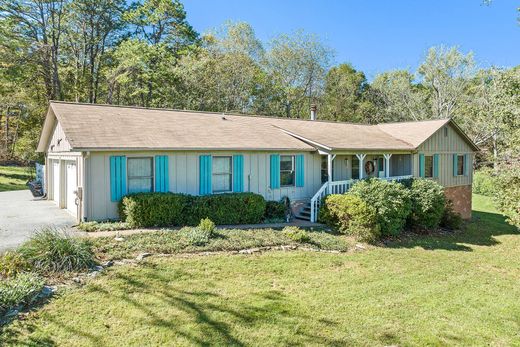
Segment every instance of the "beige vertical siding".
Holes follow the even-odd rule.
[[[63,152],[67,152],[71,150],[70,144],[66,138],[63,130],[60,123],[56,121],[56,124],[52,133],[51,139],[48,146],[47,152],[50,153]]]
[[[471,185],[473,177],[473,167],[474,153],[471,147],[464,138],[460,136],[452,126],[448,124],[447,129],[447,135],[446,137],[444,128],[439,129],[435,134],[418,148],[418,153],[413,155],[413,175],[419,177],[419,154],[430,155],[439,154],[439,176],[436,180],[442,185],[448,187],[466,185]],[[458,154],[462,155],[466,154],[470,154],[468,176],[453,176],[453,154]]]
[[[282,187],[278,189],[270,189],[270,155],[275,153],[265,152],[160,152],[134,152],[130,153],[118,152],[92,152],[87,159],[88,172],[87,177],[87,195],[87,219],[92,220],[102,220],[118,218],[117,203],[110,201],[110,156],[114,155],[139,156],[151,156],[168,154],[169,160],[169,184],[171,192],[195,195],[199,194],[199,156],[207,154],[218,155],[244,154],[244,190],[262,195],[268,200],[278,200],[287,195],[292,200],[310,199],[322,185],[320,173],[321,157],[316,153],[305,153],[305,182],[304,187]],[[292,155],[301,153],[277,153]]]

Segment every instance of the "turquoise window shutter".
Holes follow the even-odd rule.
[[[304,172],[304,156],[305,155],[301,154],[300,155],[296,155],[295,161],[296,171],[296,187],[304,187],[304,177],[305,179]]]
[[[167,154],[162,156],[155,156],[155,192],[169,192],[169,175],[168,158]]]
[[[111,197],[111,201],[115,202],[120,201],[123,196],[126,195],[126,156],[110,156],[110,181]]]
[[[272,154],[270,157],[270,188],[272,189],[276,189],[280,188],[280,155],[278,154]]]
[[[419,154],[419,176],[424,178],[425,176],[425,159],[424,154]]]
[[[207,195],[212,193],[212,159],[211,155],[201,155],[199,158],[199,195]]]
[[[453,176],[457,176],[458,157],[458,155],[457,154],[453,154]]]
[[[440,158],[439,154],[434,154],[433,159],[433,176],[434,178],[438,178],[439,176],[439,172]]]
[[[233,192],[243,192],[244,190],[244,180],[243,155],[234,155],[233,158]]]
[[[469,154],[464,154],[464,175],[467,176],[469,175],[469,167],[470,163],[469,162]]]

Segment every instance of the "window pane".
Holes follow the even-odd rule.
[[[222,173],[226,173],[230,174],[231,172],[231,157],[213,157],[212,164],[213,173],[216,174]]]
[[[433,177],[433,156],[425,156],[425,177],[429,177],[427,178]]]
[[[457,174],[459,175],[463,175],[464,173],[464,157],[460,155],[457,158]]]
[[[293,156],[281,156],[280,159],[280,169],[289,171],[294,169],[293,166]]]
[[[321,182],[324,183],[328,181],[328,160],[327,156],[322,156],[321,161]]]
[[[213,175],[212,180],[212,188],[214,192],[222,192],[231,191],[231,175],[227,174],[223,174],[221,175]]]
[[[353,156],[352,159],[352,174],[351,172],[352,179],[359,179],[359,160],[357,157]]]
[[[128,192],[131,193],[148,192],[152,192],[152,178],[129,178],[128,185]]]
[[[294,184],[294,171],[289,171],[291,172],[283,171],[285,172],[281,172],[280,179],[281,186],[293,186]]]
[[[152,158],[128,158],[128,176],[131,177],[147,177],[145,176],[152,177]]]

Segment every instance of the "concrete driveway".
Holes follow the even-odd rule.
[[[51,201],[43,200],[39,198],[34,198],[29,190],[0,192],[0,254],[8,249],[14,248],[26,240],[37,231],[45,227],[67,228],[76,224],[75,218],[64,209],[60,209]]]

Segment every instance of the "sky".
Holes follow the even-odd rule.
[[[278,34],[292,32],[299,29],[319,35],[326,44],[335,51],[335,64],[349,62],[357,69],[363,71],[370,80],[380,72],[396,69],[409,69],[414,71],[424,59],[429,47],[438,45],[457,46],[465,53],[472,51],[479,66],[484,67],[494,66],[507,67],[520,65],[520,27],[518,21],[520,2],[516,0],[493,0],[490,5],[484,5],[482,0],[364,0],[299,0],[183,0],[189,23],[200,33],[219,27],[227,20],[248,22],[253,27],[258,38],[266,42]]]

